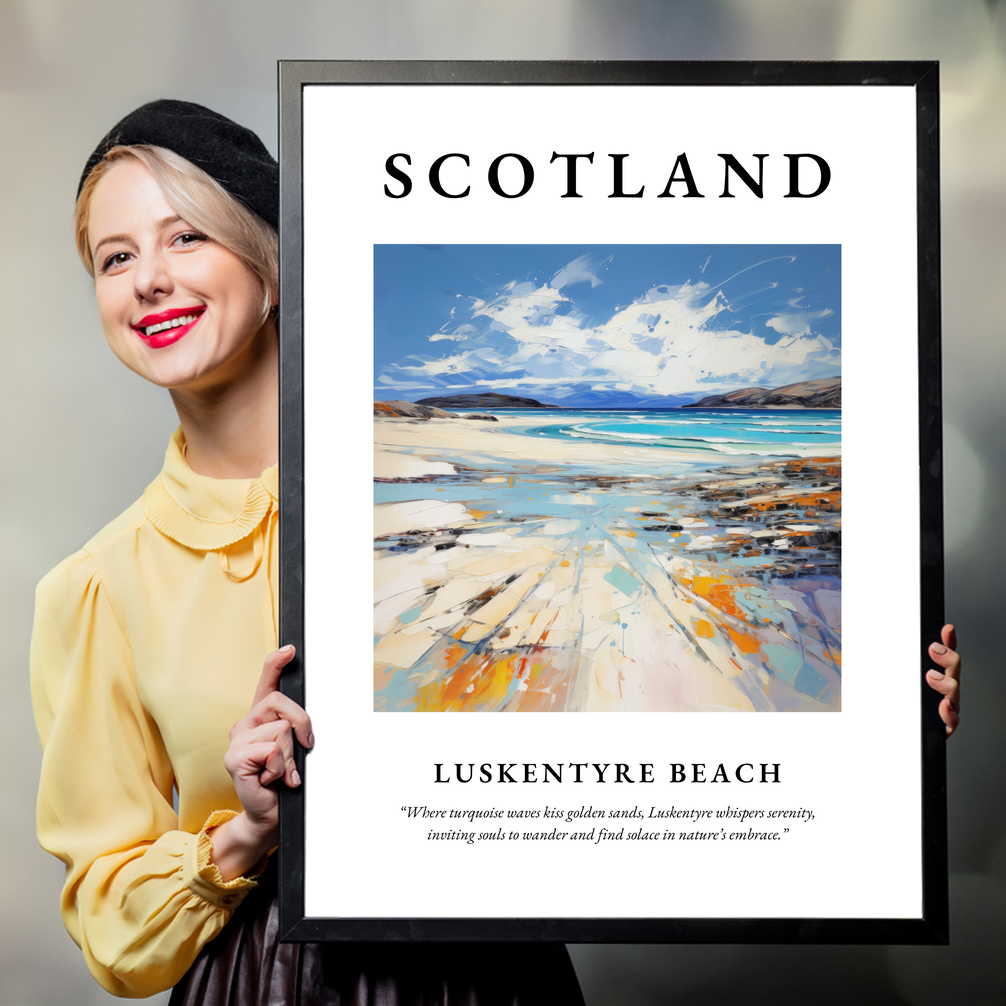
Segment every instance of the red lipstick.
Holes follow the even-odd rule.
[[[204,305],[172,309],[148,315],[132,325],[134,332],[151,348],[161,348],[178,341],[192,329],[206,309]],[[184,323],[178,324],[179,319],[191,319]]]

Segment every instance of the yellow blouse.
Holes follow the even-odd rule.
[[[61,903],[65,926],[83,951],[89,969],[103,988],[119,996],[144,997],[171,987],[183,976],[204,944],[217,935],[255,881],[242,877],[226,883],[209,859],[211,845],[205,831],[241,810],[223,761],[230,727],[248,712],[265,655],[276,646],[278,585],[277,526],[278,468],[272,467],[255,480],[218,480],[194,474],[184,459],[184,440],[179,429],[170,442],[163,469],[141,499],[44,578],[38,586],[31,654],[32,695],[36,722],[44,750],[37,814],[39,843],[67,865]]]

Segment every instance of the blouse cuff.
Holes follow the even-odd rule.
[[[213,846],[208,831],[236,817],[239,812],[232,810],[221,810],[212,812],[193,842],[186,843],[183,859],[183,877],[187,887],[201,898],[220,908],[233,909],[243,900],[248,891],[258,886],[256,880],[264,871],[269,863],[266,855],[247,875],[224,881],[218,867],[211,860]]]

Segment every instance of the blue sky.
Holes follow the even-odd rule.
[[[640,404],[671,406],[743,387],[775,387],[800,381],[841,375],[841,324],[840,245],[457,245],[453,246],[379,245],[375,246],[375,400],[415,400],[433,396],[494,391],[574,407]]]

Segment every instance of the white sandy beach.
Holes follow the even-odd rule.
[[[652,468],[655,476],[668,471],[668,452],[660,447],[641,445],[600,444],[587,441],[563,441],[542,437],[532,437],[510,432],[511,428],[529,425],[526,417],[500,416],[496,423],[458,419],[440,419],[428,421],[375,417],[375,478],[397,477],[383,472],[398,469],[388,456],[412,456],[428,466],[457,459],[470,459],[490,466],[503,456],[516,462],[528,461],[575,465],[579,462],[601,462],[625,469],[640,465]],[[534,419],[536,426],[559,425],[568,422],[568,418],[543,409]],[[674,453],[676,462],[708,462],[709,455],[699,451]],[[429,474],[441,474],[443,469],[428,468]],[[426,473],[410,466],[410,475]]]

